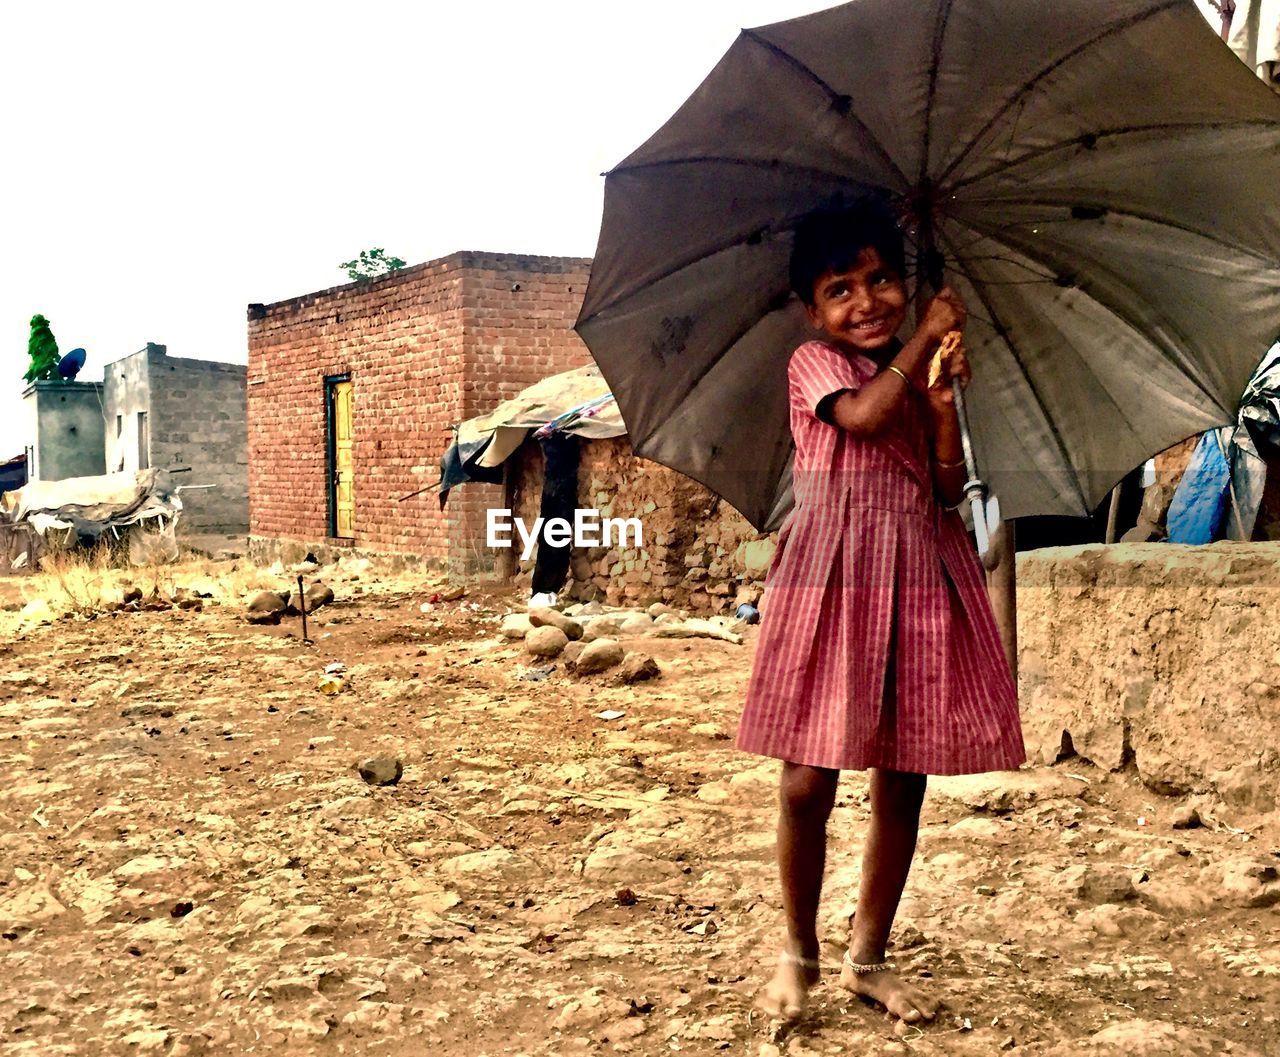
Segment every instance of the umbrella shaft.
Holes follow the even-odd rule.
[[[951,382],[954,401],[960,431],[963,454],[967,474],[971,480],[978,480],[977,465],[972,443],[963,389],[958,379],[953,378]]]

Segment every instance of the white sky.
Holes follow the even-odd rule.
[[[337,264],[377,245],[413,264],[464,249],[589,256],[595,248],[605,171],[648,137],[689,95],[744,26],[761,25],[832,6],[823,0],[543,0],[467,0],[345,3],[224,0],[216,4],[93,2],[7,5],[0,48],[0,144],[4,144],[4,207],[0,214],[0,459],[24,449],[20,397],[31,314],[47,315],[62,352],[84,345],[90,357],[82,379],[100,379],[103,365],[152,341],[168,345],[170,355],[245,362],[245,305],[267,303],[348,281]]]

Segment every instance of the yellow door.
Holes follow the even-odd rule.
[[[336,519],[336,535],[340,538],[354,538],[355,516],[353,458],[353,384],[350,380],[335,383],[333,387],[334,413],[333,419],[334,435],[334,490]]]

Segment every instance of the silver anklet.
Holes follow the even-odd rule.
[[[892,963],[885,961],[869,964],[863,964],[854,962],[851,957],[850,953],[847,949],[843,958],[843,963],[859,976],[888,970],[892,968]]]

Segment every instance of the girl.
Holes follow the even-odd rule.
[[[942,1003],[897,976],[885,959],[886,945],[914,852],[926,776],[1016,768],[1024,759],[1016,692],[987,597],[983,572],[957,510],[966,476],[950,379],[967,386],[971,372],[962,348],[952,357],[935,386],[926,389],[928,363],[946,333],[963,328],[967,311],[958,295],[945,289],[929,303],[914,334],[903,345],[895,339],[907,313],[903,238],[891,214],[876,202],[815,215],[799,225],[791,262],[791,284],[823,338],[796,349],[789,366],[790,422],[796,448],[792,475],[796,506],[783,528],[767,583],[768,603],[738,738],[739,748],[783,760],[777,849],[788,938],[773,978],[756,1001],[765,1013],[789,1021],[799,1016],[820,972],[816,919],[825,858],[826,828],[841,769],[870,769],[871,814],[858,901],[839,983],[909,1022],[932,1019]]]

